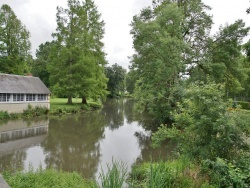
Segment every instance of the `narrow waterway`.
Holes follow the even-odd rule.
[[[153,159],[164,158],[169,155],[168,151],[164,148],[154,149],[150,147],[150,140],[151,132],[149,128],[152,122],[149,117],[144,114],[136,114],[133,109],[134,102],[128,98],[123,100],[108,100],[102,109],[97,111],[81,114],[47,118],[48,119],[22,120],[12,120],[0,123],[0,173],[6,170],[14,171],[19,170],[27,171],[30,167],[35,170],[38,168],[47,168],[51,167],[70,172],[76,171],[81,174],[85,178],[97,178],[102,168],[105,172],[107,169],[107,164],[111,164],[114,161],[121,161],[127,165],[129,171],[134,163],[142,161],[148,161]]]

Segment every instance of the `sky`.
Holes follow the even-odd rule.
[[[102,20],[105,22],[105,33],[103,41],[105,46],[104,50],[107,55],[106,58],[110,66],[116,63],[127,69],[130,64],[128,57],[134,54],[132,36],[129,34],[131,29],[130,24],[134,15],[138,14],[142,8],[152,5],[152,0],[94,0],[95,4],[96,4],[101,15]],[[56,6],[67,8],[67,0],[0,0],[0,6],[7,3],[12,9],[16,15],[26,27],[29,31],[31,35],[30,42],[31,40],[32,47],[31,51],[34,58],[36,50],[40,44],[44,43],[53,39],[51,35],[56,29]],[[213,9],[208,13],[213,16],[214,24],[212,30],[212,34],[215,34],[220,25],[225,26],[226,23],[231,24],[235,22],[236,20],[241,19],[246,23],[246,26],[250,26],[250,15],[246,15],[246,10],[250,5],[249,0],[201,0]]]

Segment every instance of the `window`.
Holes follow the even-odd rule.
[[[45,94],[38,94],[38,101],[47,101],[47,95]]]
[[[24,94],[13,94],[13,101],[15,102],[20,101],[24,101]]]
[[[36,99],[36,95],[34,94],[26,94],[26,101],[35,101]]]
[[[10,100],[10,94],[2,93],[0,93],[0,102],[9,102]]]

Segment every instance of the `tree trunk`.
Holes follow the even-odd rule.
[[[67,104],[72,104],[72,96],[68,96],[68,100]]]
[[[82,104],[87,104],[87,99],[84,97],[82,97]]]

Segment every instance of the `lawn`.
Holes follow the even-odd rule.
[[[72,98],[72,100],[73,104],[67,104],[67,98],[51,98],[50,101],[50,110],[52,114],[57,112],[64,113],[75,113],[81,111],[79,110],[83,110],[87,111],[92,109],[93,108],[100,108],[102,105],[100,103],[96,102],[91,99],[87,99],[88,105],[84,105],[80,102],[82,102],[82,99],[80,98]]]

